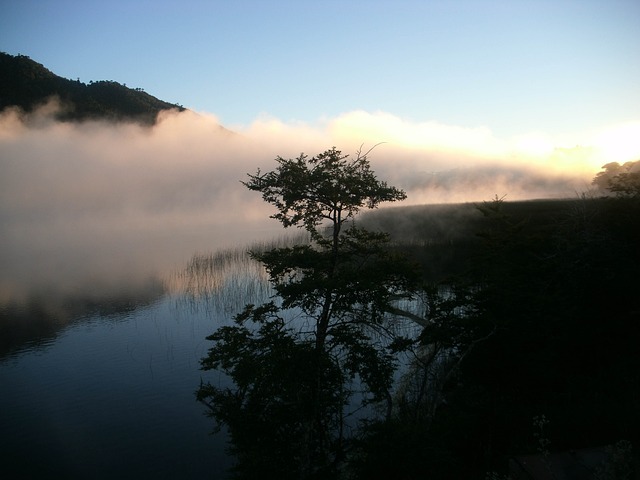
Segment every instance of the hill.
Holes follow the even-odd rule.
[[[45,103],[52,97],[57,97],[63,105],[63,110],[56,115],[60,121],[79,121],[93,119],[100,119],[114,121],[134,121],[146,124],[153,124],[159,111],[171,109],[184,110],[181,106],[162,101],[138,88],[133,89],[114,81],[99,81],[86,84],[76,80],[66,79],[55,74],[42,65],[23,55],[14,56],[0,51],[0,111],[6,108],[16,106],[28,112]]]

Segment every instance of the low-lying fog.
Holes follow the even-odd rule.
[[[541,138],[529,136],[506,142],[495,139],[487,128],[467,129],[430,123],[411,124],[388,114],[355,112],[311,126],[264,118],[234,132],[221,127],[214,116],[191,112],[162,114],[157,125],[151,128],[132,124],[82,123],[56,123],[51,118],[55,103],[27,116],[11,109],[0,115],[0,303],[23,299],[35,292],[58,292],[69,294],[113,288],[122,291],[184,265],[193,254],[251,242],[283,233],[278,223],[268,218],[271,211],[258,195],[240,185],[247,172],[273,169],[275,156],[294,157],[303,152],[313,155],[333,146],[352,156],[362,144],[365,151],[379,143],[369,157],[378,177],[408,192],[407,204],[478,201],[505,195],[508,200],[572,196],[589,188],[590,181],[603,162],[590,148],[549,149]]]

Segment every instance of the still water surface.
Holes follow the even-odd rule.
[[[222,382],[216,373],[199,371],[199,362],[210,346],[206,337],[222,324],[229,322],[233,310],[246,300],[257,301],[256,294],[266,295],[266,290],[246,287],[252,283],[245,278],[252,272],[236,270],[234,274],[227,272],[222,279],[210,271],[196,275],[188,273],[180,279],[181,288],[169,288],[167,293],[154,301],[126,312],[106,315],[97,313],[77,319],[45,342],[24,345],[0,361],[0,474],[5,478],[224,478],[224,471],[232,462],[225,454],[225,437],[223,433],[212,435],[213,422],[204,415],[204,407],[194,399],[201,379]],[[240,284],[245,290],[241,296],[229,294],[229,288],[237,289]],[[229,304],[232,297],[238,301],[237,305]]]
[[[205,416],[205,407],[196,401],[195,393],[202,380],[224,385],[226,381],[221,373],[200,370],[200,362],[211,345],[205,338],[226,323],[248,303],[261,304],[274,295],[263,267],[249,258],[246,247],[193,257],[186,267],[164,279],[162,293],[130,295],[125,303],[120,297],[92,312],[76,313],[54,328],[46,325],[41,334],[20,343],[0,356],[0,478],[133,479],[222,479],[233,461],[226,453],[226,437],[224,432],[213,434],[213,420]],[[23,315],[2,314],[0,321],[29,322],[38,308]],[[404,335],[410,335],[414,325]]]

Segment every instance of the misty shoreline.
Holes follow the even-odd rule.
[[[321,128],[304,125],[288,125],[265,118],[243,131],[230,134],[213,116],[194,112],[161,112],[154,126],[123,122],[89,121],[65,124],[54,119],[59,106],[53,102],[28,114],[11,108],[0,112],[0,220],[0,302],[5,317],[23,318],[21,312],[30,311],[33,318],[59,318],[49,323],[64,323],[84,309],[101,308],[102,303],[128,304],[135,298],[148,299],[162,293],[161,285],[168,272],[182,268],[193,255],[246,244],[283,234],[279,224],[268,217],[272,213],[260,198],[239,183],[257,169],[269,170],[278,155],[291,157],[338,145],[351,156],[365,144],[374,145],[384,140],[376,122],[390,121],[387,117],[359,112],[344,116]],[[431,145],[404,147],[394,142],[377,145],[369,155],[376,174],[408,192],[404,204],[376,212],[380,228],[396,234],[407,229],[399,216],[432,204],[432,209],[463,208],[440,205],[469,205],[450,217],[461,223],[470,221],[474,203],[505,195],[508,202],[531,198],[570,197],[586,189],[592,175],[585,151],[557,153],[556,157],[533,159],[525,155],[518,159],[482,152],[477,154],[436,141]],[[480,148],[487,132],[455,130],[462,144]],[[433,235],[453,235],[455,229],[438,230],[442,225],[413,219],[422,225],[422,240]],[[363,129],[353,130],[354,122],[369,122],[374,127],[368,135]],[[445,135],[446,127],[425,125]]]
[[[39,260],[32,265],[22,265],[23,269],[32,268],[29,284],[24,276],[13,280],[4,270],[0,301],[0,358],[31,342],[46,341],[68,326],[93,314],[107,315],[124,313],[143,307],[168,295],[194,294],[198,288],[210,289],[207,278],[197,279],[198,269],[193,270],[194,262],[203,262],[207,265],[215,258],[243,256],[250,250],[272,244],[283,244],[299,237],[299,230],[268,229],[251,231],[265,236],[240,245],[216,247],[212,242],[209,249],[194,250],[180,262],[155,265],[151,257],[145,269],[138,263],[114,262],[114,257],[124,253],[114,249],[93,252],[95,259],[83,268],[38,272]],[[481,203],[472,202],[458,204],[398,205],[365,212],[356,218],[356,222],[365,228],[387,232],[396,248],[406,249],[420,256],[430,255],[429,275],[437,275],[451,266],[443,266],[444,259],[451,257],[454,248],[460,245],[464,248],[477,243],[483,219],[478,207]],[[574,203],[584,201],[577,199],[539,199],[504,203],[504,208],[509,212],[526,216],[528,210],[556,214]],[[218,269],[223,275],[226,267],[218,261],[206,268]],[[83,262],[88,257],[80,255],[77,259],[68,258],[67,262]],[[109,263],[111,268],[102,271],[99,266]]]

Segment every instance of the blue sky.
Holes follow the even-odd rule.
[[[90,80],[113,80],[140,88],[162,99],[216,115],[224,125],[248,125],[258,117],[268,116],[287,122],[314,122],[352,111],[387,112],[411,122],[431,121],[464,127],[486,127],[500,137],[539,131],[555,135],[640,119],[640,8],[638,0],[436,1],[280,1],[179,1],[2,0],[0,7],[0,50],[27,55],[63,77]]]

